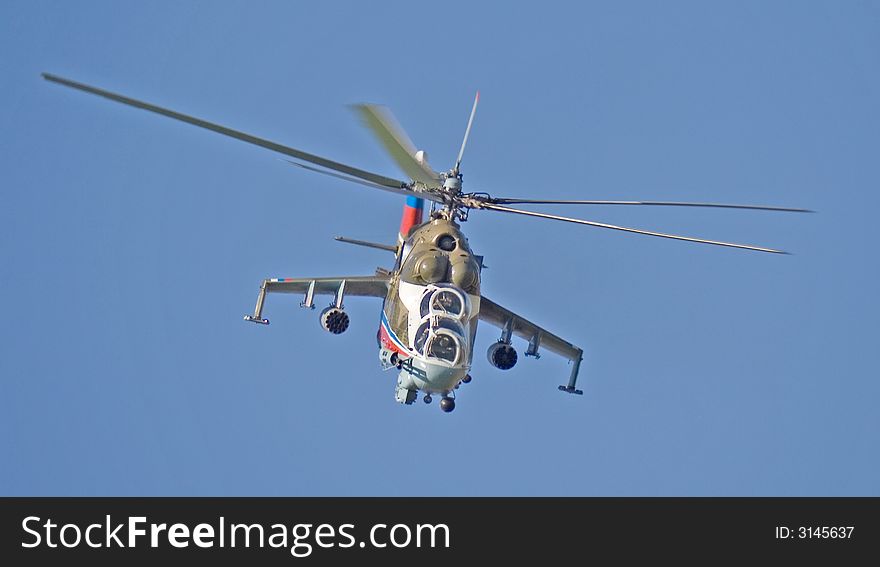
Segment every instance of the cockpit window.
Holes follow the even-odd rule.
[[[430,355],[439,359],[452,363],[456,360],[458,348],[455,340],[452,336],[444,334],[439,334],[434,337],[430,344]]]
[[[455,316],[461,315],[463,311],[463,307],[462,302],[458,295],[450,291],[440,291],[434,295],[431,305],[434,311],[444,313],[448,313]]]
[[[433,325],[434,329],[447,329],[463,337],[465,334],[462,326],[457,322],[447,317],[436,317]]]
[[[421,299],[419,309],[421,317],[426,317],[429,313],[436,314],[447,314],[456,317],[460,317],[465,314],[466,308],[460,295],[451,289],[439,288],[429,288]]]
[[[432,295],[430,289],[423,297],[420,304],[420,316],[424,317],[428,315],[430,308],[430,303]]]
[[[424,353],[425,344],[429,336],[430,327],[430,323],[426,321],[418,328],[415,334],[414,345],[415,349],[420,353]]]

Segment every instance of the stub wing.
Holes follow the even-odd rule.
[[[344,282],[344,294],[354,296],[385,297],[387,293],[389,278],[385,276],[374,276],[329,277],[321,278],[275,278],[264,280],[268,292],[283,293],[306,293],[314,281],[314,295],[334,295],[338,293],[340,287]]]
[[[335,297],[333,304],[337,307],[342,308],[344,296],[360,296],[386,298],[390,277],[384,273],[371,276],[333,277],[315,278],[276,278],[266,279],[262,283],[253,315],[245,315],[245,320],[257,323],[268,324],[269,320],[262,317],[262,312],[266,293],[301,293],[304,298],[300,305],[306,308],[314,308],[314,295],[330,295]]]
[[[539,356],[541,350],[545,350],[561,356],[569,360],[572,364],[572,370],[568,384],[559,386],[560,390],[581,395],[582,391],[575,388],[580,364],[583,356],[583,350],[567,341],[492,301],[484,296],[480,297],[479,319],[502,330],[503,336],[508,340],[511,335],[521,338],[529,342],[529,346],[525,353],[528,356]]]

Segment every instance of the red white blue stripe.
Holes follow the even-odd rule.
[[[400,241],[405,240],[412,228],[417,225],[422,223],[423,218],[424,200],[412,196],[408,196],[404,207],[400,226],[399,235]]]
[[[384,310],[383,309],[381,318],[380,335],[380,341],[384,347],[394,351],[401,355],[407,356],[407,357],[411,356],[409,349],[397,336],[391,328]]]

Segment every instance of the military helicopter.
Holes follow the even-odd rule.
[[[543,350],[562,356],[570,362],[571,370],[567,383],[557,388],[565,393],[582,395],[576,385],[584,350],[484,296],[481,291],[482,256],[474,254],[461,228],[472,210],[491,211],[548,219],[656,237],[777,254],[786,252],[769,248],[667,234],[516,208],[509,205],[615,205],[707,207],[796,212],[810,212],[795,208],[748,205],[655,201],[565,200],[498,198],[484,192],[463,193],[461,163],[479,101],[479,91],[475,97],[456,162],[450,170],[438,173],[430,166],[425,150],[418,150],[387,108],[363,103],[352,107],[407,177],[405,181],[366,171],[223,126],[48,73],[41,74],[46,80],[197,126],[284,154],[291,165],[406,197],[396,244],[392,245],[338,237],[341,242],[388,251],[396,256],[394,266],[366,276],[264,279],[260,287],[254,312],[243,317],[247,321],[268,326],[269,320],[263,317],[264,302],[268,293],[302,294],[301,308],[314,309],[315,295],[331,296],[331,303],[320,312],[320,325],[333,335],[345,332],[351,322],[344,308],[344,297],[356,296],[381,298],[383,302],[377,339],[379,360],[384,370],[398,370],[394,399],[401,404],[413,404],[421,390],[424,403],[431,403],[433,395],[440,395],[440,409],[448,413],[455,409],[455,392],[462,383],[469,383],[478,321],[500,328],[500,338],[488,348],[488,361],[497,369],[510,370],[519,358],[511,340],[516,337],[527,342],[524,356],[538,358]],[[423,220],[425,201],[432,203],[427,220]]]

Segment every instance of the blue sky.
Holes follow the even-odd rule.
[[[23,2],[0,3],[0,156],[3,204],[0,210],[0,493],[7,495],[880,495],[877,264],[880,8],[871,2],[777,2],[437,3]],[[393,242],[404,199],[288,167],[269,151],[45,82],[42,70],[101,86],[380,173],[400,174],[344,105],[368,101],[387,104],[438,170],[453,165],[475,90],[482,96],[463,166],[466,189],[509,197],[718,201],[799,206],[818,210],[814,215],[661,208],[545,209],[614,224],[783,248],[794,255],[777,257],[477,211],[464,228],[476,253],[485,255],[484,294],[585,348],[580,398],[557,392],[569,368],[550,354],[505,373],[490,368],[483,353],[499,332],[484,327],[479,334],[472,383],[459,390],[457,411],[447,416],[434,405],[397,406],[393,376],[378,367],[375,342],[380,303],[366,299],[347,300],[353,324],[345,335],[330,336],[293,296],[268,298],[269,328],[244,323],[263,277],[368,274],[392,261],[385,253],[335,243],[333,235]]]

